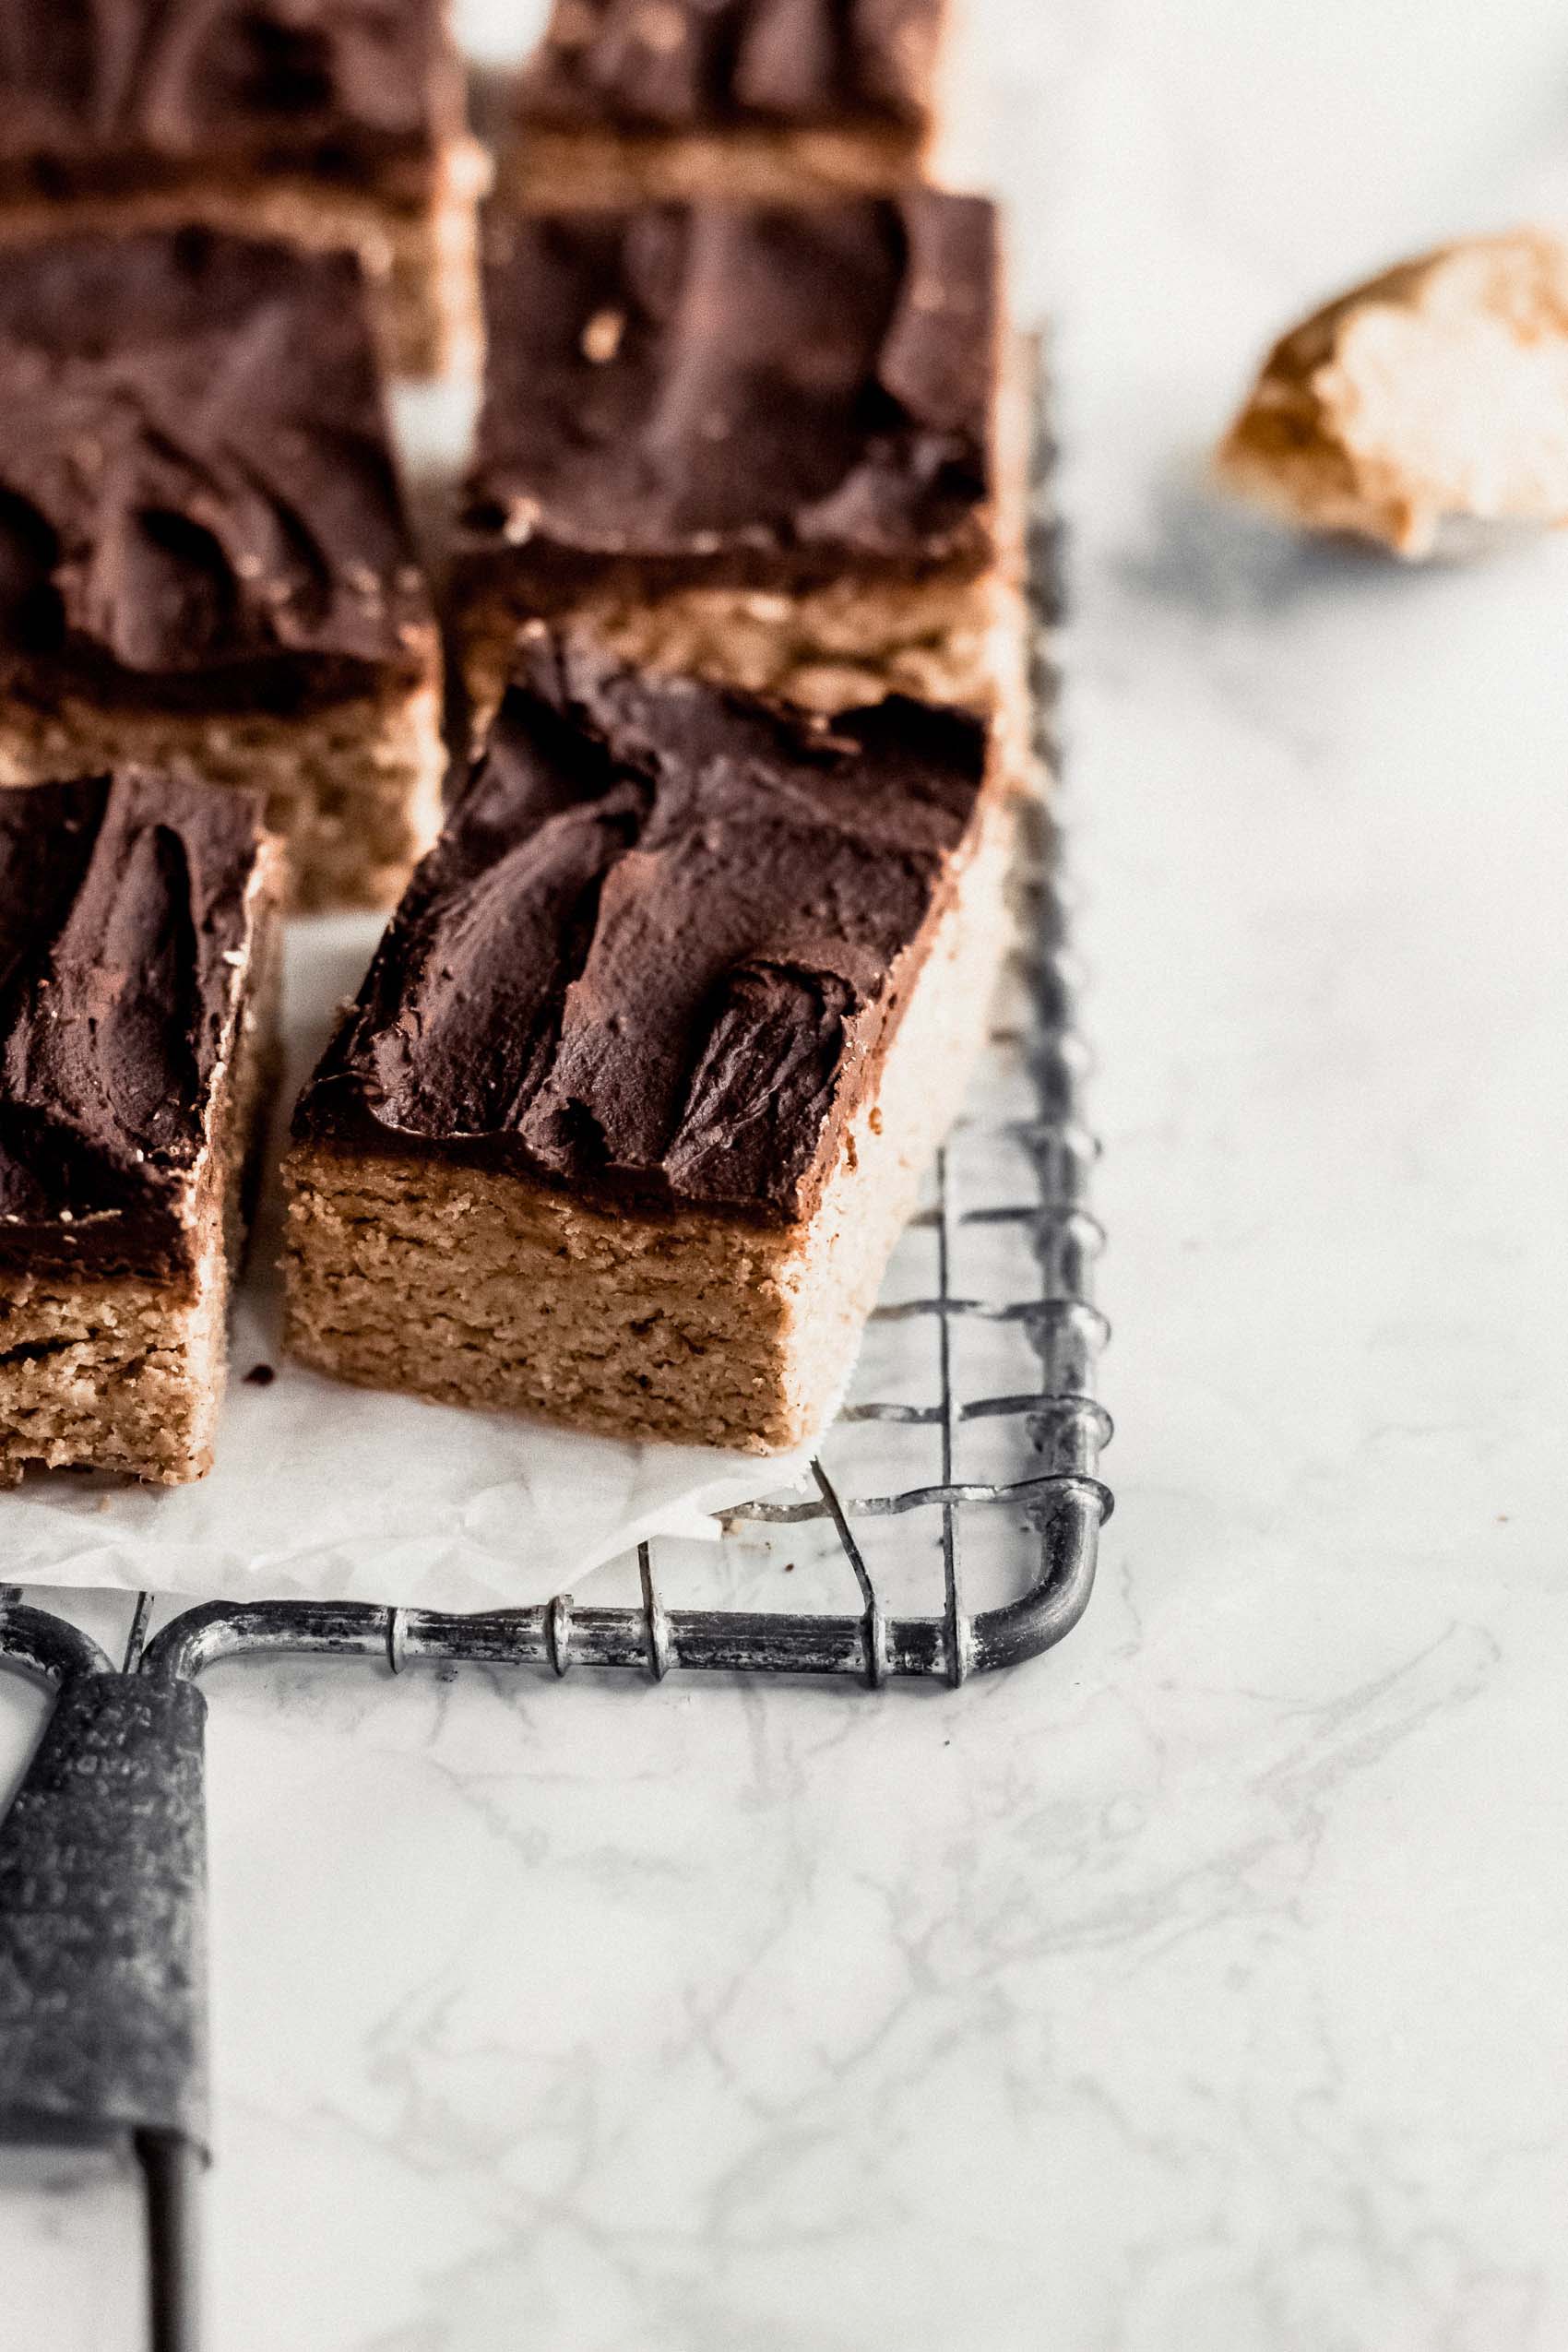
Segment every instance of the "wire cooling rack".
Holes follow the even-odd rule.
[[[1068,1633],[1087,1606],[1111,1494],[1096,1475],[1111,1424],[1093,1392],[1107,1330],[1092,1297],[1102,1233],[1088,1206],[1097,1148],[1087,1125],[1062,837],[1042,799],[1022,806],[1014,879],[1016,940],[982,1069],[897,1254],[873,1318],[856,1385],[813,1468],[814,1491],[734,1511],[719,1546],[644,1545],[625,1570],[634,1590],[623,1604],[578,1608],[566,1594],[541,1607],[468,1617],[356,1604],[217,1603],[184,1610],[153,1633],[153,1597],[137,1598],[120,1669],[79,1628],[0,1587],[0,1662],[55,1687],[54,1711],[0,1835],[0,2139],[133,2143],[147,2178],[153,2352],[195,2352],[200,2339],[195,2224],[206,2135],[202,1673],[224,1658],[276,1653],[364,1657],[398,1671],[424,1661],[665,1675],[698,1671],[836,1677],[874,1688],[903,1678],[962,1681],[1037,1657]],[[1048,431],[1042,419],[1035,460],[1030,564],[1038,766],[1053,775],[1061,565]],[[679,1606],[676,1588],[702,1578],[709,1605]]]

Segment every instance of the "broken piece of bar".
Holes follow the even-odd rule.
[[[436,373],[477,348],[476,212],[489,167],[466,128],[462,65],[437,0],[6,0],[0,53],[0,241],[10,243],[98,229],[115,232],[193,223],[359,253],[371,282],[389,364],[410,374]]]
[[[203,778],[262,790],[272,826],[288,839],[296,903],[388,905],[439,826],[443,755],[438,633],[397,479],[356,260],[196,230],[78,238],[0,252],[0,785],[86,773],[128,761],[157,766],[187,762]]]
[[[1022,549],[1027,398],[1005,350],[995,211],[985,200],[921,189],[895,197],[790,208],[668,206],[624,213],[489,218],[486,391],[454,564],[453,587],[469,687],[481,727],[496,704],[521,621],[572,612],[631,663],[713,678],[832,710],[891,691],[1016,713],[1023,695]]]
[[[547,30],[518,83],[514,145],[503,169],[506,194],[516,203],[550,209],[710,197],[776,201],[813,196],[883,192],[920,176],[937,113],[939,68],[951,10],[948,0],[555,0]]]
[[[527,1410],[595,1430],[765,1452],[802,1442],[835,1405],[923,1166],[956,1111],[1004,943],[1001,894],[1012,805],[997,783],[993,733],[978,716],[896,697],[829,719],[728,689],[623,670],[589,647],[538,630],[529,634],[486,751],[394,918],[358,998],[298,1105],[288,1162],[288,1345],[322,1372],[462,1405]]]
[[[224,1379],[230,1271],[243,1238],[243,1186],[273,1053],[283,855],[246,795],[128,768],[112,775],[0,792],[0,1481],[14,1482],[30,1465],[100,1467],[163,1485],[193,1479],[208,1470]]]
[[[1465,544],[1491,527],[1568,522],[1568,247],[1546,232],[1527,230],[1450,244],[1359,286],[1291,331],[1272,350],[1248,402],[1219,449],[1216,467],[1222,481],[1289,521],[1309,529],[1359,534],[1413,560]]]

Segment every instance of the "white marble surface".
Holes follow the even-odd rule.
[[[921,2352],[1552,2352],[1568,2341],[1568,1873],[1564,1870],[1568,1253],[1562,1241],[1568,1014],[1568,545],[1425,577],[1279,540],[1205,496],[1196,463],[1267,331],[1335,280],[1443,232],[1506,221],[1568,191],[1568,32],[1556,0],[982,0],[989,163],[1018,205],[1032,297],[1059,315],[1076,541],[1073,744],[1104,1170],[1118,1511],[1090,1618],[1050,1661],[961,1693],[567,1687],[279,1668],[210,1682],[219,2164],[210,2205],[215,2343],[231,2352],[831,2352],[893,2344]],[[13,2169],[0,2180],[0,2343],[110,2352],[136,2344],[131,2190],[112,2178],[53,2191]],[[10,1690],[3,1733],[19,1758],[24,1715]]]

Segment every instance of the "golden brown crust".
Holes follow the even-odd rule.
[[[390,907],[439,828],[445,760],[438,685],[431,683],[288,719],[251,712],[221,718],[195,714],[118,711],[71,697],[43,713],[18,700],[0,703],[0,789],[126,764],[190,768],[209,782],[236,786],[263,794],[268,825],[282,837],[288,850],[291,904],[295,911]]]

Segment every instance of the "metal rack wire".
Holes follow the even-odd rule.
[[[703,1549],[750,1606],[672,1607],[665,1545],[640,1547],[635,1603],[579,1608],[565,1593],[541,1607],[470,1616],[354,1604],[268,1602],[188,1607],[154,1633],[152,1596],[137,1598],[120,1670],[85,1633],[0,1587],[0,1661],[57,1689],[55,1716],[0,1837],[0,2137],[130,2138],[147,2173],[154,2352],[193,2352],[197,2341],[194,2212],[205,2132],[200,1676],[223,1659],[282,1653],[362,1657],[398,1672],[421,1663],[507,1665],[653,1676],[698,1671],[835,1677],[875,1688],[897,1680],[963,1681],[1038,1656],[1069,1633],[1087,1606],[1111,1495],[1097,1475],[1111,1425],[1094,1391],[1107,1330],[1092,1294],[1102,1234],[1088,1207],[1097,1147],[1082,1118],[1084,1075],[1061,838],[1042,799],[1022,807],[1016,881],[1016,944],[975,1105],[937,1159],[931,1193],[873,1322],[867,1371],[813,1466],[814,1492],[758,1502],[731,1515],[723,1544]],[[1036,465],[1031,569],[1039,765],[1052,772],[1061,556],[1044,422]],[[777,1597],[802,1548],[817,1575],[852,1581],[855,1606],[814,1612],[754,1605]],[[912,1567],[931,1577],[930,1607],[895,1606]],[[998,1588],[989,1605],[976,1606],[976,1583]]]

